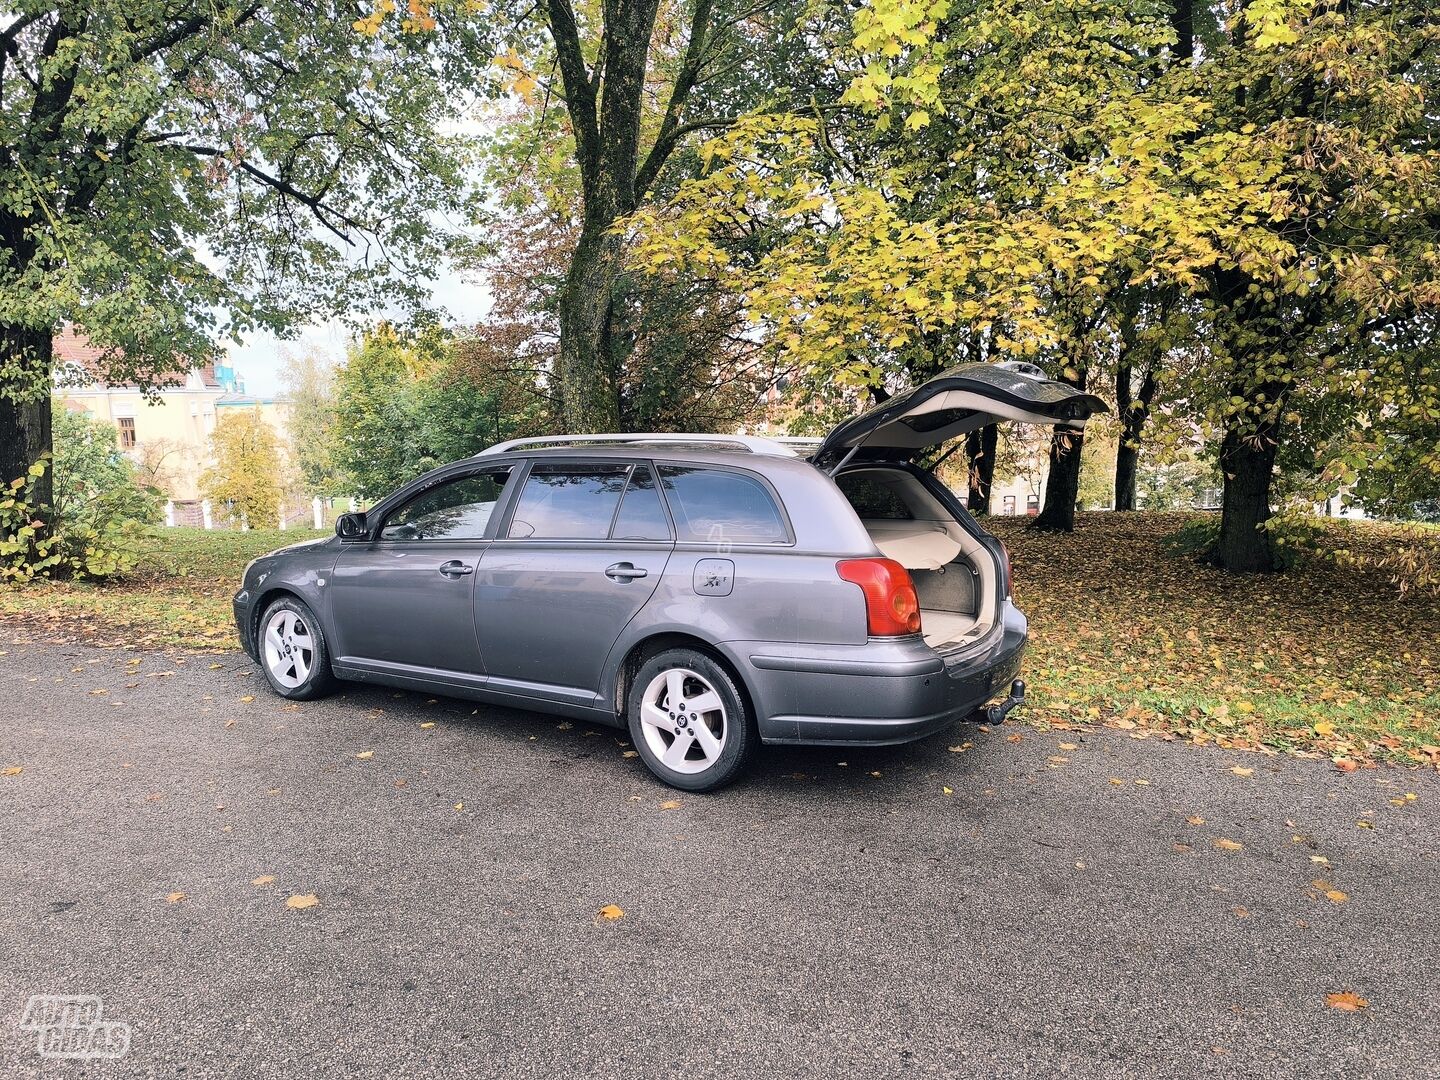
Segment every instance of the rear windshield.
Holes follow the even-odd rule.
[[[713,543],[785,543],[789,538],[779,511],[765,486],[756,479],[734,471],[695,467],[661,466],[659,472],[675,523],[678,540]]]
[[[894,486],[881,480],[873,473],[861,473],[842,474],[835,482],[861,519],[880,520],[913,520],[914,516],[899,495]]]

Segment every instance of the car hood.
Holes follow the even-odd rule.
[[[922,451],[1002,419],[1081,430],[1092,415],[1109,411],[1105,401],[1066,383],[1050,379],[1038,367],[1020,362],[960,364],[832,429],[812,458],[817,465],[830,466],[862,448],[867,455],[912,459]]]

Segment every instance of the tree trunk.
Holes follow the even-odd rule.
[[[1211,558],[1219,566],[1233,572],[1267,572],[1275,570],[1274,549],[1268,533],[1260,527],[1270,518],[1270,497],[1273,471],[1278,446],[1273,428],[1265,428],[1258,435],[1243,437],[1233,431],[1228,431],[1222,443],[1220,465],[1224,479],[1220,536]]]
[[[569,268],[560,303],[561,326],[559,368],[564,430],[571,435],[619,430],[619,402],[611,340],[614,287],[622,268],[621,239],[609,230],[608,223],[604,226],[588,227],[582,232]]]
[[[1033,526],[1044,530],[1073,531],[1080,478],[1084,433],[1057,429],[1053,435],[1049,455],[1049,464],[1044,505]]]
[[[967,434],[966,451],[969,462],[967,509],[977,516],[989,515],[991,511],[991,496],[998,440],[998,424],[992,423]]]
[[[0,389],[0,485],[7,485],[16,478],[25,476],[30,466],[52,450],[51,394],[52,390],[52,336],[50,332],[21,327],[0,325],[0,369],[8,373]],[[36,483],[32,499],[48,508],[53,502],[53,470],[48,468]]]
[[[1122,438],[1118,448],[1115,469],[1115,511],[1135,511],[1137,507],[1137,482],[1139,447]]]
[[[1146,371],[1138,395],[1132,396],[1131,386],[1132,366],[1128,362],[1119,364],[1116,377],[1116,401],[1121,430],[1115,466],[1115,510],[1120,511],[1134,511],[1136,507],[1138,460],[1143,433],[1158,386],[1153,367]]]

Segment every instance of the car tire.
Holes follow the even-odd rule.
[[[627,720],[632,742],[647,767],[663,782],[678,789],[694,792],[713,791],[736,780],[759,742],[755,721],[744,695],[729,672],[710,655],[695,649],[673,648],[654,655],[642,665],[630,685],[626,704]]]
[[[324,696],[334,689],[336,681],[330,666],[328,644],[319,620],[307,605],[295,597],[281,596],[266,608],[257,626],[256,650],[260,666],[273,691],[291,700],[310,700]]]

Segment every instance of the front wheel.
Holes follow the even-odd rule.
[[[260,621],[258,648],[263,671],[272,688],[281,695],[292,700],[309,700],[323,696],[333,689],[335,681],[330,665],[327,644],[319,622],[307,605],[293,597],[281,597],[267,608]]]
[[[693,649],[669,649],[649,659],[638,672],[628,696],[627,717],[632,741],[646,765],[660,780],[679,789],[697,792],[714,790],[733,781],[743,769],[759,738],[741,692],[728,672],[710,656]]]

